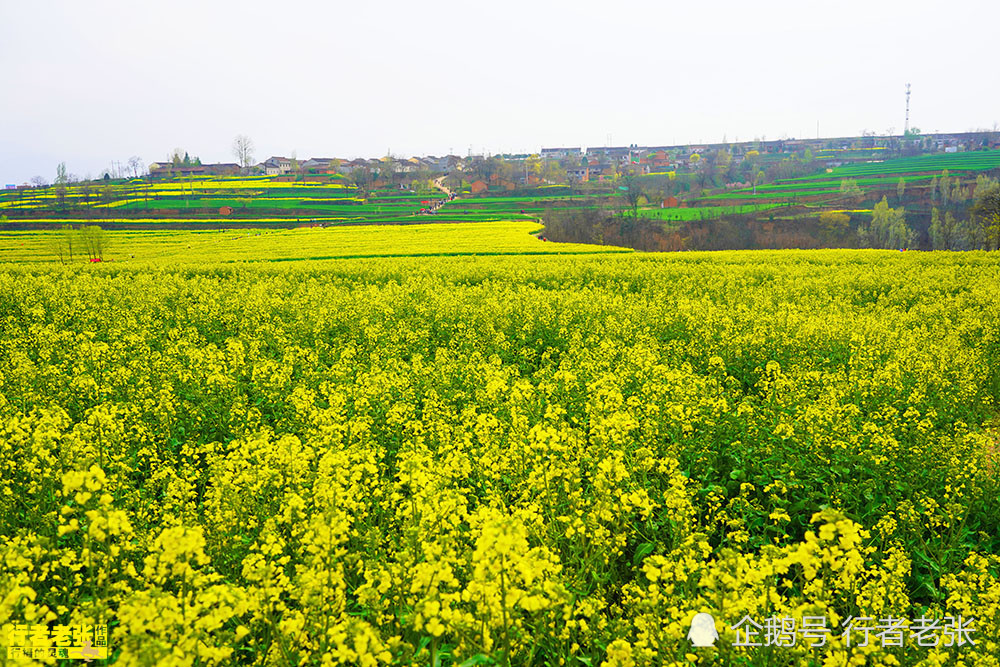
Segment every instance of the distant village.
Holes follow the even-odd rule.
[[[606,181],[625,171],[636,174],[686,174],[722,160],[736,164],[750,157],[758,158],[761,165],[776,164],[783,160],[799,160],[830,168],[850,162],[869,161],[934,152],[960,152],[1000,147],[1000,132],[983,130],[963,133],[908,134],[901,136],[866,136],[816,139],[786,139],[656,146],[546,147],[533,154],[453,155],[439,156],[362,158],[315,157],[299,160],[294,157],[272,156],[256,164],[219,163],[205,164],[175,155],[171,160],[149,164],[147,173],[153,178],[205,176],[261,175],[279,179],[328,181],[339,175],[361,186],[407,188],[418,180],[450,179],[467,187],[474,193],[550,183],[576,184]],[[126,178],[142,175],[142,167],[134,157],[128,167],[109,171],[103,178]],[[732,178],[731,188],[746,185]],[[27,183],[21,186],[7,185],[8,189],[32,187]],[[43,185],[45,181],[37,177],[31,185]]]
[[[868,136],[837,138],[760,140],[756,141],[662,146],[548,147],[535,154],[455,155],[400,158],[347,159],[320,157],[298,160],[293,157],[274,156],[244,169],[237,163],[181,164],[175,161],[153,163],[148,168],[152,177],[243,174],[302,179],[325,180],[336,174],[357,179],[368,175],[375,185],[383,185],[392,178],[402,186],[414,179],[447,176],[460,172],[468,178],[474,192],[499,185],[507,187],[555,182],[583,183],[602,180],[626,170],[641,174],[692,171],[703,157],[724,152],[737,161],[749,154],[760,154],[764,159],[792,155],[806,156],[828,167],[835,167],[850,161],[871,160],[873,155],[890,157],[931,152],[957,152],[1000,147],[1000,134],[992,131],[904,136]],[[507,169],[475,169],[486,161],[503,163]]]

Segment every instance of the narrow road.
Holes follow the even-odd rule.
[[[448,188],[444,186],[445,176],[441,176],[433,180],[434,185],[446,195],[450,197],[452,193]]]
[[[446,199],[436,200],[431,204],[428,212],[432,214],[442,207],[447,202],[457,198],[444,184],[445,176],[441,176],[433,180],[434,186],[446,195]]]

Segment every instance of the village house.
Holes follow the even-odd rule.
[[[587,147],[587,157],[595,157],[614,164],[620,164],[632,161],[634,159],[638,159],[644,154],[645,150],[635,145],[628,146],[602,147]]]
[[[341,162],[337,168],[337,172],[346,175],[350,174],[354,170],[356,169],[369,167],[369,161],[362,158]]]
[[[330,173],[331,169],[336,169],[337,158],[310,158],[300,165],[299,171],[303,173]]]
[[[439,162],[438,170],[446,174],[448,174],[456,170],[460,170],[464,168],[465,161],[461,157],[454,155],[449,155],[442,158]]]
[[[582,151],[580,147],[574,147],[570,148],[542,148],[540,155],[543,160],[560,160],[573,157],[578,158],[582,155]]]
[[[410,174],[419,170],[422,166],[420,161],[416,158],[412,157],[408,159],[395,161],[395,167],[396,173]]]
[[[266,175],[271,176],[282,175],[287,173],[292,170],[292,161],[290,158],[273,156],[256,166]]]
[[[223,163],[196,165],[183,165],[170,162],[154,162],[149,167],[149,173],[151,177],[164,177],[206,175],[235,175],[240,173],[240,165],[233,163]]]
[[[602,180],[605,173],[605,165],[599,160],[595,158],[588,160],[588,180]]]

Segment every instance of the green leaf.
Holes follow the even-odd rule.
[[[633,565],[636,566],[647,556],[654,551],[655,547],[654,543],[645,542],[638,546],[633,557]]]

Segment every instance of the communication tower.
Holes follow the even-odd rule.
[[[909,133],[909,115],[910,101],[911,87],[910,83],[907,82],[905,96],[906,94],[906,109],[904,129],[904,137]]]

